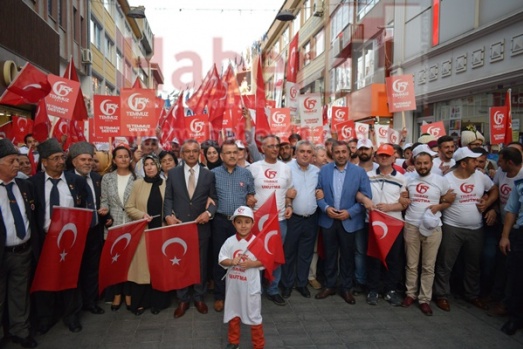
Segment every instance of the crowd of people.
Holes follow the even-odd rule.
[[[493,316],[509,316],[501,331],[511,335],[523,326],[522,306],[523,282],[519,272],[523,266],[523,196],[522,144],[514,142],[497,151],[488,148],[480,131],[464,130],[459,141],[450,136],[434,137],[424,133],[416,143],[374,145],[370,139],[354,139],[346,142],[329,139],[319,146],[292,133],[286,140],[270,134],[257,145],[248,122],[246,142],[231,139],[219,144],[215,141],[173,140],[170,149],[162,150],[156,137],[144,137],[135,144],[116,143],[110,151],[100,151],[86,141],[74,144],[65,152],[59,141],[52,138],[39,144],[28,134],[23,147],[16,147],[8,140],[0,138],[0,209],[2,217],[0,247],[0,311],[3,315],[4,335],[27,348],[37,347],[34,335],[47,333],[61,318],[71,332],[81,332],[80,312],[85,311],[98,315],[105,313],[99,303],[105,300],[115,312],[123,305],[138,317],[148,309],[155,315],[168,308],[175,293],[178,303],[173,316],[180,319],[193,305],[199,313],[207,314],[206,295],[212,290],[215,311],[224,313],[229,326],[228,348],[238,348],[240,321],[251,326],[254,348],[264,348],[260,293],[277,305],[285,306],[295,290],[302,297],[311,298],[311,288],[318,291],[313,298],[320,300],[338,294],[347,304],[355,304],[357,295],[363,294],[368,305],[376,305],[382,299],[395,306],[409,307],[417,303],[423,315],[433,315],[432,302],[445,312],[451,311],[452,295],[460,297]],[[198,227],[200,283],[169,293],[152,288],[144,234],[139,243],[128,271],[128,281],[108,287],[100,300],[97,292],[99,260],[108,228],[146,218],[150,228],[195,221]],[[90,208],[96,213],[90,225],[76,288],[57,292],[41,291],[29,294],[32,277],[49,227],[54,206]],[[271,282],[261,282],[259,272],[245,272],[263,267],[245,248],[252,237],[253,213],[275,192],[285,263],[274,270]],[[402,233],[395,239],[383,265],[382,260],[367,256],[370,210],[378,210],[405,222]],[[249,286],[243,286],[223,276],[236,273],[245,276]],[[242,256],[231,254],[233,247],[242,250]]]

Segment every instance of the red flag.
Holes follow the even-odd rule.
[[[35,117],[33,129],[33,135],[35,139],[39,142],[43,142],[48,139],[51,127],[51,123],[47,114],[47,109],[45,103],[45,99],[41,99],[38,104],[35,114]]]
[[[299,51],[298,47],[299,41],[299,33],[297,33],[292,40],[289,45],[289,57],[287,63],[287,71],[286,75],[287,81],[291,82],[296,83],[297,79],[297,75],[299,62]]]
[[[39,100],[47,96],[51,90],[51,86],[47,79],[47,75],[43,72],[29,63],[26,63],[22,69],[7,88],[11,92],[23,98],[23,104],[35,104],[39,102]]]
[[[143,85],[140,79],[137,77],[134,82],[131,88],[132,89],[143,89]]]
[[[147,220],[143,219],[110,228],[101,255],[99,269],[99,294],[108,286],[127,281],[128,269],[135,253],[143,232],[148,224]]]
[[[186,103],[189,109],[195,114],[202,114],[204,111],[208,100],[211,87],[215,80],[218,79],[218,74],[216,68],[214,64],[205,77],[197,91],[190,96]]]
[[[81,88],[80,86],[80,90],[76,98],[73,114],[73,120],[88,120],[88,115]],[[70,61],[63,76],[65,78],[73,81],[80,82],[74,63],[72,55]]]
[[[505,118],[506,122],[505,133],[505,144],[510,144],[513,140],[512,118],[511,107],[511,89],[508,89],[506,93],[505,104],[505,106],[507,109],[506,115],[509,117]]]
[[[211,122],[213,130],[213,138],[218,140],[218,137],[223,128],[224,113],[228,113],[236,116],[241,115],[242,102],[239,87],[234,70],[230,63],[222,78],[221,85],[224,86],[217,89],[217,95],[219,107],[217,109],[213,109],[212,114],[209,114],[209,121]],[[224,95],[220,94],[224,91]]]
[[[258,237],[250,244],[254,246],[248,248],[263,264],[265,268],[265,277],[272,281],[272,272],[277,266],[285,263],[285,261],[281,236],[275,193],[274,193],[254,213],[255,223],[251,232]]]
[[[172,140],[176,137],[181,144],[186,139],[185,132],[185,113],[183,103],[183,93],[180,93],[179,97],[168,112],[165,120],[162,124],[161,129],[161,143],[164,147],[166,146],[170,147]]]
[[[369,234],[367,255],[381,260],[383,264],[387,267],[386,258],[393,244],[400,233],[404,225],[404,222],[383,212],[376,210],[372,210],[369,214]]]
[[[258,60],[256,78],[256,104],[255,108],[256,112],[256,135],[255,139],[258,143],[260,141],[259,137],[263,138],[265,136],[271,133],[270,128],[265,111],[265,108],[267,103],[266,99],[265,82],[263,76],[263,67],[261,55],[260,55]]]
[[[197,224],[193,222],[189,222],[150,230],[146,230],[146,241],[148,260],[152,286],[155,289],[161,291],[167,291],[184,288],[194,284],[200,284],[200,270],[199,247]]]
[[[59,291],[69,289],[76,288],[83,253],[88,230],[90,226],[93,212],[93,210],[77,208],[59,207],[54,207],[52,215],[51,223],[45,238],[43,248],[37,265],[34,279],[31,288],[31,292],[40,291]]]
[[[49,73],[48,80],[52,87],[51,91],[45,98],[47,110],[48,114],[53,116],[72,120],[73,119],[80,119],[75,113],[76,102],[79,95],[81,95],[80,82],[66,79]]]
[[[12,140],[12,133],[13,125],[12,121],[10,121],[0,126],[0,137],[2,137],[6,139]]]
[[[17,145],[24,142],[24,138],[26,134],[33,133],[33,120],[28,118],[20,117],[22,116],[13,115],[12,118],[13,126],[11,137],[12,135],[13,144]]]

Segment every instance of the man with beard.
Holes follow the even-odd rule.
[[[453,137],[449,136],[442,136],[437,140],[438,146],[438,156],[433,161],[433,166],[431,172],[442,176],[449,172],[451,168],[455,165],[455,160],[454,162],[453,156],[455,149],[455,145]]]
[[[357,148],[358,139],[356,138],[354,138],[348,141],[348,142],[350,154],[350,160],[354,165],[358,165],[359,161],[358,159]]]
[[[443,200],[444,195],[449,191],[449,183],[442,177],[431,173],[433,162],[432,158],[437,154],[426,145],[420,145],[413,150],[413,158],[416,172],[407,177],[407,190],[411,202],[407,209],[405,217],[404,237],[406,256],[406,296],[402,303],[402,307],[409,307],[418,299],[420,309],[424,315],[430,316],[433,314],[430,304],[434,279],[434,270],[438,251],[442,237],[441,224],[441,211],[450,206],[449,200]],[[419,276],[419,268],[420,254],[421,256],[421,276]],[[418,295],[418,281],[420,285]]]
[[[374,170],[379,166],[373,162],[373,145],[371,139],[360,139],[357,144],[357,154],[359,161],[358,166],[362,168],[367,172]]]
[[[294,153],[293,155],[294,150],[292,146],[291,146],[289,142],[281,142],[279,152],[279,158],[282,162],[287,163],[289,163],[293,158]]]

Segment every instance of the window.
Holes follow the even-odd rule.
[[[377,50],[377,45],[376,40],[372,40],[371,42],[360,50],[354,53],[357,60],[357,75],[356,88],[360,89],[366,86],[371,83],[372,77],[374,75]]]
[[[111,62],[114,63],[115,47],[114,42],[107,36],[105,36],[104,54],[107,59]]]
[[[54,9],[53,2],[55,0],[48,0],[47,3],[48,4],[47,8],[48,12],[48,16],[53,17],[53,7]]]
[[[102,92],[101,79],[100,79],[93,75],[91,79],[92,81],[92,90],[94,93],[95,94],[102,94]]]
[[[360,20],[381,0],[357,0],[358,12],[358,20]]]
[[[66,11],[66,7],[65,0],[58,0],[57,5],[57,17],[60,27],[61,25],[62,29],[66,21],[65,17]]]
[[[289,41],[289,27],[287,27],[283,33],[282,37],[282,41],[281,44],[282,48],[284,48],[288,45]]]
[[[73,38],[75,41],[75,42],[79,43],[81,39],[80,38],[79,15],[78,11],[74,6],[73,8]]]
[[[117,49],[116,52],[116,67],[118,71],[123,72],[124,72],[124,61],[122,53]]]
[[[293,39],[298,32],[299,32],[301,24],[300,20],[301,18],[301,10],[296,14],[296,18],[292,23],[292,28],[293,28],[292,33],[292,37]]]
[[[303,18],[303,23],[305,23],[310,17],[312,9],[311,10],[312,5],[310,0],[305,0],[303,3],[303,12],[302,10]]]
[[[103,50],[102,43],[102,28],[100,24],[93,19],[91,19],[91,43],[100,50]]]
[[[84,17],[82,16],[80,16],[80,34],[81,46],[83,47],[87,47],[87,35],[85,35],[86,26],[85,25]]]
[[[325,34],[323,29],[315,35],[315,57],[317,57],[323,53],[325,49]]]
[[[311,60],[311,45],[310,41],[306,43],[303,48],[303,66],[305,66],[309,64]]]
[[[106,83],[105,88],[104,94],[107,95],[114,95],[114,91],[115,91],[114,87],[113,87]]]

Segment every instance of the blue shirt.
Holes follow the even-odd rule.
[[[293,185],[297,192],[297,194],[292,204],[293,208],[293,213],[304,216],[315,214],[317,207],[317,203],[315,193],[318,183],[319,168],[313,165],[309,164],[306,170],[303,170],[300,166],[297,161],[294,160],[287,164],[291,168]]]
[[[345,176],[346,174],[347,165],[346,164],[342,171],[340,171],[338,167],[334,165],[333,176],[333,181],[334,207],[336,210],[340,209],[341,196],[343,188]]]
[[[212,169],[215,175],[215,183],[218,199],[218,203],[217,212],[228,216],[233,215],[234,211],[240,206],[246,206],[246,196],[250,194],[254,195],[255,193],[253,176],[249,170],[236,166],[230,173],[224,165]]]
[[[514,181],[514,188],[512,188],[510,195],[507,202],[505,206],[505,211],[517,215],[516,222],[517,227],[523,227],[523,208],[521,204],[521,200],[523,200],[523,179]]]

